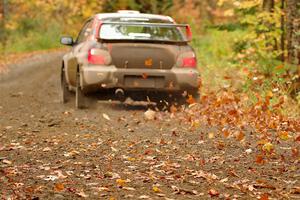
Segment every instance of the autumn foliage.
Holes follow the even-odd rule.
[[[121,105],[108,101],[104,104],[99,103],[90,110],[78,111],[57,103],[58,95],[59,75],[51,72],[58,68],[57,63],[41,64],[41,74],[47,89],[38,87],[41,77],[32,78],[34,73],[27,76],[19,76],[8,84],[0,84],[0,114],[0,199],[74,199],[78,198],[95,199],[211,199],[298,199],[300,192],[299,184],[300,140],[300,95],[296,85],[299,84],[298,66],[299,58],[299,18],[296,11],[299,7],[296,0],[249,0],[245,1],[231,0],[163,0],[159,1],[137,0],[11,0],[1,1],[0,8],[0,54],[0,74],[7,60],[19,63],[38,54],[42,56],[37,50],[61,47],[58,40],[61,35],[71,35],[75,38],[84,21],[92,15],[101,12],[114,12],[121,9],[131,9],[143,12],[169,15],[181,23],[191,23],[195,37],[191,44],[197,53],[199,70],[201,75],[200,100],[188,94],[185,106],[171,103],[161,110],[132,105]],[[147,80],[148,75],[144,73],[142,77]],[[18,57],[19,52],[28,52]],[[20,88],[25,90],[19,93]]]

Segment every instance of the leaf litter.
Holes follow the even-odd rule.
[[[262,98],[253,106],[245,106],[242,100],[247,97],[238,95],[228,90],[216,94],[212,93],[202,96],[199,102],[189,96],[188,102],[191,106],[171,106],[170,111],[138,110],[133,110],[118,112],[107,110],[99,116],[94,111],[89,116],[71,111],[62,111],[59,126],[39,125],[39,132],[35,132],[36,128],[29,123],[18,130],[3,128],[5,134],[1,134],[0,155],[0,180],[1,188],[0,193],[4,198],[41,197],[49,197],[58,193],[64,198],[74,199],[78,198],[135,199],[153,199],[157,198],[172,199],[207,199],[211,198],[232,199],[270,199],[299,198],[299,163],[300,121],[283,116],[277,109],[269,104],[270,94],[267,100]]]

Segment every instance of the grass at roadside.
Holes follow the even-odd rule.
[[[38,50],[42,50],[56,48],[60,47],[59,39],[62,32],[62,30],[60,26],[56,24],[54,24],[44,29],[34,30],[23,32],[25,31],[15,31],[8,33],[8,38],[7,40],[5,50],[3,47],[1,54],[3,53],[7,54],[29,52]]]
[[[213,30],[208,30],[205,35],[197,36],[193,39],[192,45],[195,49],[197,54],[199,67],[202,76],[202,80],[207,87],[208,85],[210,89],[217,90],[223,87],[227,87],[229,83],[227,82],[229,81],[223,78],[229,75],[238,70],[231,64],[230,59],[233,55],[232,46],[235,40],[243,36],[244,32],[242,31],[233,31],[233,32]],[[234,81],[238,81],[237,79]]]
[[[236,42],[246,34],[246,32],[241,30],[232,31],[208,30],[205,35],[196,36],[193,41],[192,44],[197,53],[199,69],[201,73],[203,85],[202,92],[204,94],[215,91],[229,90],[239,94],[247,99],[245,105],[252,106],[264,102],[271,112],[274,106],[280,106],[280,112],[286,116],[295,117],[299,117],[300,109],[300,93],[293,91],[293,86],[292,82],[295,74],[296,66],[291,66],[283,64],[278,61],[265,59],[257,60],[250,60],[253,64],[259,67],[252,67],[251,64],[244,62],[236,62],[237,58],[240,55],[234,50]],[[269,74],[265,73],[267,67],[269,70]],[[241,55],[246,57],[250,55]],[[273,66],[269,64],[274,62]]]
[[[33,28],[26,28],[20,29],[13,31],[9,31],[7,34],[7,38],[5,48],[2,42],[0,45],[0,73],[6,71],[6,65],[9,64],[15,63],[23,59],[31,56],[36,54],[40,54],[51,51],[56,51],[63,48],[59,43],[59,39],[62,33],[62,28],[59,24],[55,23],[50,23],[50,25],[44,26],[40,25],[36,27],[31,24],[25,25]]]

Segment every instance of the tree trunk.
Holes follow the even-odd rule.
[[[4,18],[5,14],[5,11],[4,6],[5,0],[1,0],[0,5],[0,31],[1,29],[0,34],[0,42],[4,41],[3,40],[4,34],[5,30],[4,32],[5,22]]]
[[[274,8],[275,4],[274,0],[263,0],[263,3],[262,8],[264,12],[274,13]],[[275,37],[270,37],[266,36],[266,40],[268,40],[268,43],[266,43],[266,46],[274,50],[278,50],[278,43]],[[267,33],[274,30],[275,27],[274,24],[267,21],[263,21],[264,25],[268,27],[268,30],[264,32]],[[273,40],[273,42],[270,41]]]
[[[0,0],[1,1],[0,8],[0,31],[1,29],[0,34],[0,42],[4,50],[5,53],[6,41],[7,38],[5,37],[7,36],[6,29],[6,23],[8,11],[8,0]]]
[[[286,6],[287,14],[287,36],[286,34],[287,39],[288,61],[293,64],[300,64],[300,4],[299,0],[287,0],[287,8]]]
[[[281,56],[281,61],[284,62],[285,62],[285,34],[286,30],[284,29],[286,29],[285,24],[285,17],[284,13],[285,7],[285,0],[281,0],[281,8],[280,6],[281,10],[281,36],[280,40]]]

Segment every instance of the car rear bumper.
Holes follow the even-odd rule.
[[[145,90],[168,91],[178,91],[189,90],[187,91],[197,90],[199,86],[199,74],[196,69],[178,68],[173,68],[169,70],[157,69],[135,69],[117,68],[114,66],[84,66],[81,68],[82,76],[82,83],[83,89],[90,90],[88,89],[113,88],[121,88],[125,90]]]

